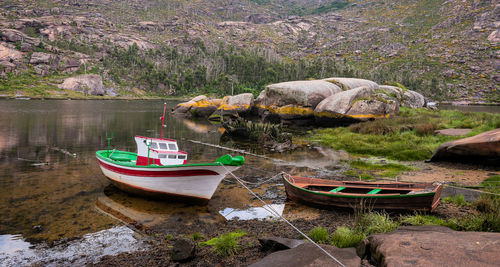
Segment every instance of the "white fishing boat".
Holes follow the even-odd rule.
[[[163,130],[160,138],[154,138],[139,136],[134,136],[137,147],[137,153],[125,151],[111,150],[101,150],[96,152],[96,156],[103,174],[116,186],[122,190],[130,193],[156,197],[166,196],[195,199],[207,201],[212,197],[222,179],[230,172],[234,171],[244,164],[244,158],[240,156],[225,155],[210,163],[199,163],[189,164],[187,152],[179,150],[176,140],[163,138]],[[164,121],[165,109],[162,119],[162,127]]]

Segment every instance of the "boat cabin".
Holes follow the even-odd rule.
[[[171,165],[177,165],[186,164],[187,160],[187,152],[182,151],[178,149],[177,143],[175,139],[157,138],[151,138],[140,136],[135,136],[135,140],[137,145],[137,158],[136,165],[141,165],[141,166],[155,164],[160,166]],[[148,163],[148,157],[149,159],[149,164]]]

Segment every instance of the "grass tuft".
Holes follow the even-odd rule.
[[[307,234],[314,242],[319,243],[326,243],[326,242],[329,238],[329,234],[327,230],[324,228],[320,226],[314,228]]]
[[[471,204],[465,200],[464,195],[460,194],[457,195],[449,196],[448,196],[442,199],[443,202],[448,203],[452,203],[460,207],[467,206],[468,206]]]
[[[361,233],[344,226],[338,228],[337,229],[333,234],[331,238],[331,244],[336,246],[340,248],[353,247],[357,246],[366,236],[364,233]]]

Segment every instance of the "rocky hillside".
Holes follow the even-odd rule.
[[[0,95],[9,96],[17,95],[69,97],[81,94],[113,95],[163,95],[251,93],[258,94],[267,84],[284,81],[339,76],[361,77],[383,84],[399,83],[432,99],[449,101],[500,102],[499,84],[500,80],[500,5],[491,0],[406,0],[402,1],[344,0],[305,1],[301,0],[196,0],[192,1],[170,0],[151,1],[121,0],[60,1],[56,0],[8,0],[0,2]],[[79,86],[64,87],[63,80],[78,75]],[[98,74],[89,77],[84,74]]]

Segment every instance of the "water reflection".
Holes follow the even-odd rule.
[[[261,207],[251,207],[247,209],[240,209],[226,208],[218,212],[228,220],[238,219],[239,220],[247,220],[256,219],[260,220],[269,219],[277,219],[282,214],[286,204],[268,204],[270,205],[265,205]]]

